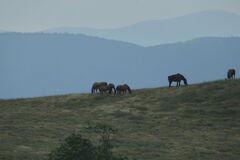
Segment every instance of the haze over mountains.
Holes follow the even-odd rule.
[[[81,33],[94,36],[123,41],[137,44],[145,46],[157,45],[161,44],[170,43],[189,40],[196,38],[203,37],[219,37],[240,36],[240,15],[234,13],[222,11],[203,11],[205,12],[200,12],[183,16],[170,19],[162,20],[155,20],[142,22],[129,26],[121,28],[115,29],[99,29],[76,27],[63,27],[55,28],[43,31],[49,33],[72,33],[76,34]]]
[[[4,32],[8,32],[7,31],[0,29],[0,33]]]
[[[93,82],[98,81],[104,81],[111,82],[116,84],[127,83],[133,88],[143,88],[163,86],[168,84],[167,79],[168,74],[182,73],[188,79],[189,83],[193,83],[218,79],[225,79],[228,68],[234,68],[240,70],[239,62],[240,56],[240,37],[222,38],[201,38],[181,43],[168,44],[149,47],[144,47],[133,44],[83,35],[36,33],[0,33],[0,71],[1,75],[0,84],[0,98],[30,97],[51,95],[55,94],[76,93],[89,92]]]
[[[64,27],[48,30],[43,33],[2,33],[6,30],[0,30],[0,72],[2,76],[0,80],[0,98],[31,97],[70,93],[89,92],[93,82],[98,81],[104,81],[111,82],[116,84],[127,83],[133,88],[144,88],[168,85],[167,76],[171,74],[180,73],[186,76],[190,83],[222,79],[226,77],[226,71],[231,68],[240,69],[239,63],[240,55],[240,16],[232,13],[220,11],[205,11],[171,19],[150,21],[141,22],[133,25],[117,29],[96,29],[76,27]]]

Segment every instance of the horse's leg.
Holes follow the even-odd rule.
[[[169,81],[169,87],[171,87],[171,85],[172,81]]]

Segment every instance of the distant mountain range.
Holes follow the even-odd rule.
[[[91,84],[96,81],[104,81],[111,82],[116,84],[127,83],[133,88],[144,88],[168,85],[167,76],[176,73],[182,73],[188,79],[189,83],[193,83],[218,79],[225,79],[228,68],[235,68],[237,71],[237,76],[240,69],[239,61],[240,57],[240,37],[220,38],[201,38],[181,43],[168,44],[149,47],[143,47],[134,44],[82,35],[37,33],[0,33],[0,71],[1,75],[0,82],[0,98],[31,97],[58,94],[90,92]]]
[[[142,22],[129,26],[117,29],[97,29],[77,27],[62,27],[50,29],[42,32],[53,33],[72,33],[76,34],[81,33],[93,36],[129,42],[145,46],[157,45],[161,44],[170,43],[189,40],[196,38],[203,37],[221,37],[236,36],[240,36],[240,15],[228,12],[222,11],[206,11],[192,14],[170,19],[162,20],[155,20]]]
[[[4,32],[8,32],[7,31],[0,29],[0,33]]]

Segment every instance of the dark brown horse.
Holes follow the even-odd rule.
[[[107,82],[95,82],[92,86],[91,92],[94,93],[96,93],[99,89],[101,86],[107,86]]]
[[[103,85],[99,87],[99,90],[101,94],[104,93],[106,93],[108,91],[109,94],[113,93],[112,92],[113,89],[115,94],[116,92],[116,90],[114,84],[110,83],[107,85]]]
[[[233,78],[231,79],[235,79],[235,73],[236,73],[235,69],[229,69],[227,73],[227,78],[229,79]]]
[[[124,85],[118,85],[116,88],[117,93],[124,93],[122,94],[126,93],[127,90],[131,95],[132,92],[130,88],[127,84],[122,84]]]
[[[176,74],[168,76],[169,86],[170,87],[171,87],[171,83],[173,82],[177,82],[177,85],[175,86],[180,86],[181,81],[183,80],[185,85],[188,85],[186,78],[182,75],[178,73],[179,74]]]

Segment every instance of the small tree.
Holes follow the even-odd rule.
[[[127,160],[127,158],[121,156],[117,156],[113,155],[112,150],[113,146],[111,143],[111,137],[115,132],[116,134],[116,130],[109,126],[101,124],[97,124],[96,126],[87,128],[91,130],[98,134],[100,134],[101,139],[100,140],[100,145],[98,146],[94,146],[91,142],[90,140],[82,138],[83,137],[79,134],[73,134],[65,139],[64,143],[50,153],[49,158],[49,160]]]
[[[112,135],[116,133],[117,131],[117,130],[112,128],[111,126],[103,124],[97,124],[96,126],[92,127],[88,127],[88,129],[89,129],[100,135],[100,146],[98,147],[99,155],[98,157],[101,159],[106,160],[112,160],[114,157],[112,151],[113,145],[111,143],[111,139]]]
[[[87,139],[81,138],[83,137],[79,134],[72,134],[72,135],[66,138],[63,144],[59,145],[61,146],[57,148],[53,151],[51,153],[49,156],[49,160],[97,160],[97,156],[96,158],[97,152],[97,148],[93,146],[91,142]]]

